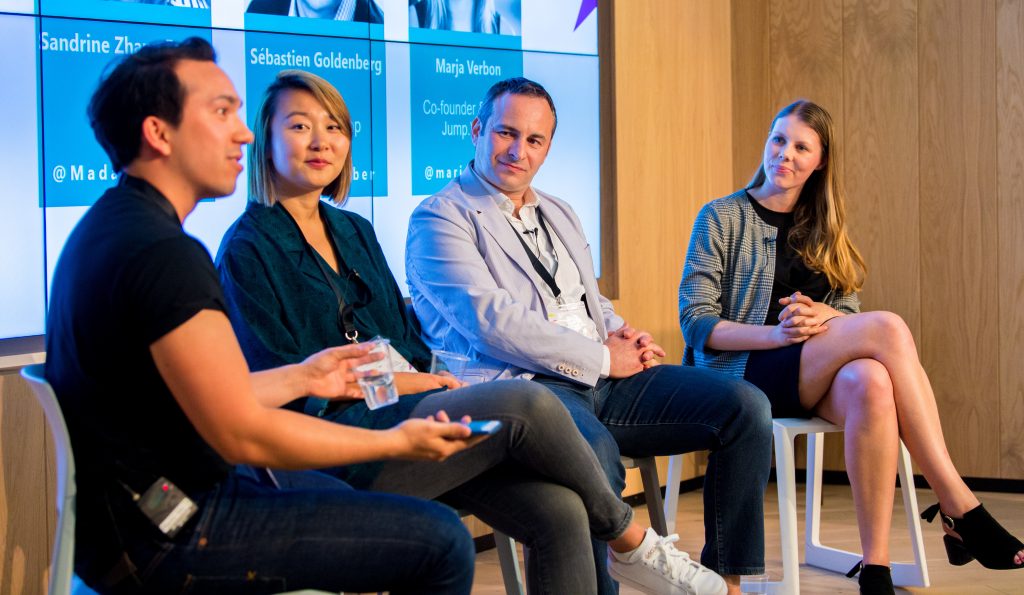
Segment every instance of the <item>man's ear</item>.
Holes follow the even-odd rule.
[[[471,139],[474,145],[475,146],[478,139],[482,131],[482,125],[478,117],[472,121],[471,126]]]
[[[173,130],[167,122],[156,116],[147,116],[143,121],[141,133],[143,145],[143,148],[148,148],[159,155],[165,157],[170,155],[171,151],[171,134]]]

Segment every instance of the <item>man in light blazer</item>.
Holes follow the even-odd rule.
[[[762,498],[770,467],[771,421],[767,398],[753,386],[718,373],[675,365],[657,365],[657,358],[666,355],[649,334],[629,327],[598,290],[590,249],[577,217],[566,202],[531,187],[532,180],[548,155],[557,121],[553,100],[540,84],[519,77],[496,83],[487,93],[472,127],[475,158],[457,179],[419,205],[412,215],[407,244],[407,273],[415,308],[430,347],[467,354],[472,360],[466,376],[471,381],[524,376],[547,385],[563,402],[596,452],[614,489],[624,489],[624,470],[619,461],[619,453],[635,456],[666,455],[711,448],[704,489],[706,540],[701,562],[727,578],[731,591],[739,592],[739,575],[763,573],[763,527]],[[605,580],[602,592],[614,592],[615,585]],[[595,548],[601,568],[605,548]]]

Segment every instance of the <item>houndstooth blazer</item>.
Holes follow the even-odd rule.
[[[743,377],[749,351],[721,351],[710,348],[705,344],[718,321],[727,320],[749,324],[763,324],[768,311],[774,277],[777,228],[766,223],[755,213],[744,189],[707,203],[698,214],[691,236],[679,290],[679,320],[686,344],[683,363],[723,371],[737,377]],[[857,313],[860,303],[856,294],[833,289],[822,301],[843,313]]]

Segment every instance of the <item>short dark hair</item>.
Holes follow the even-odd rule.
[[[123,59],[101,80],[88,105],[87,114],[96,138],[111,160],[114,171],[119,172],[138,157],[140,152],[142,122],[151,115],[161,118],[174,126],[180,124],[185,96],[185,92],[174,70],[179,60],[216,61],[216,54],[209,42],[196,36],[180,42],[166,42],[147,45]]]
[[[508,94],[542,98],[546,100],[556,121],[552,130],[552,136],[557,126],[557,114],[553,100],[545,88],[537,82],[521,77],[515,77],[500,81],[491,86],[483,100],[477,115],[482,128],[486,127],[487,122],[493,111],[494,102],[503,95]]]

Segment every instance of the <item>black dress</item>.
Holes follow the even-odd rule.
[[[783,213],[769,210],[748,194],[748,198],[757,214],[764,222],[778,229],[776,245],[775,270],[769,307],[764,325],[778,325],[778,317],[783,307],[778,300],[798,291],[816,301],[822,301],[830,290],[827,277],[819,272],[809,269],[787,240],[794,222],[793,212]],[[771,403],[773,417],[810,417],[811,413],[801,406],[798,392],[800,361],[804,342],[773,349],[750,351],[743,378],[764,391]]]

